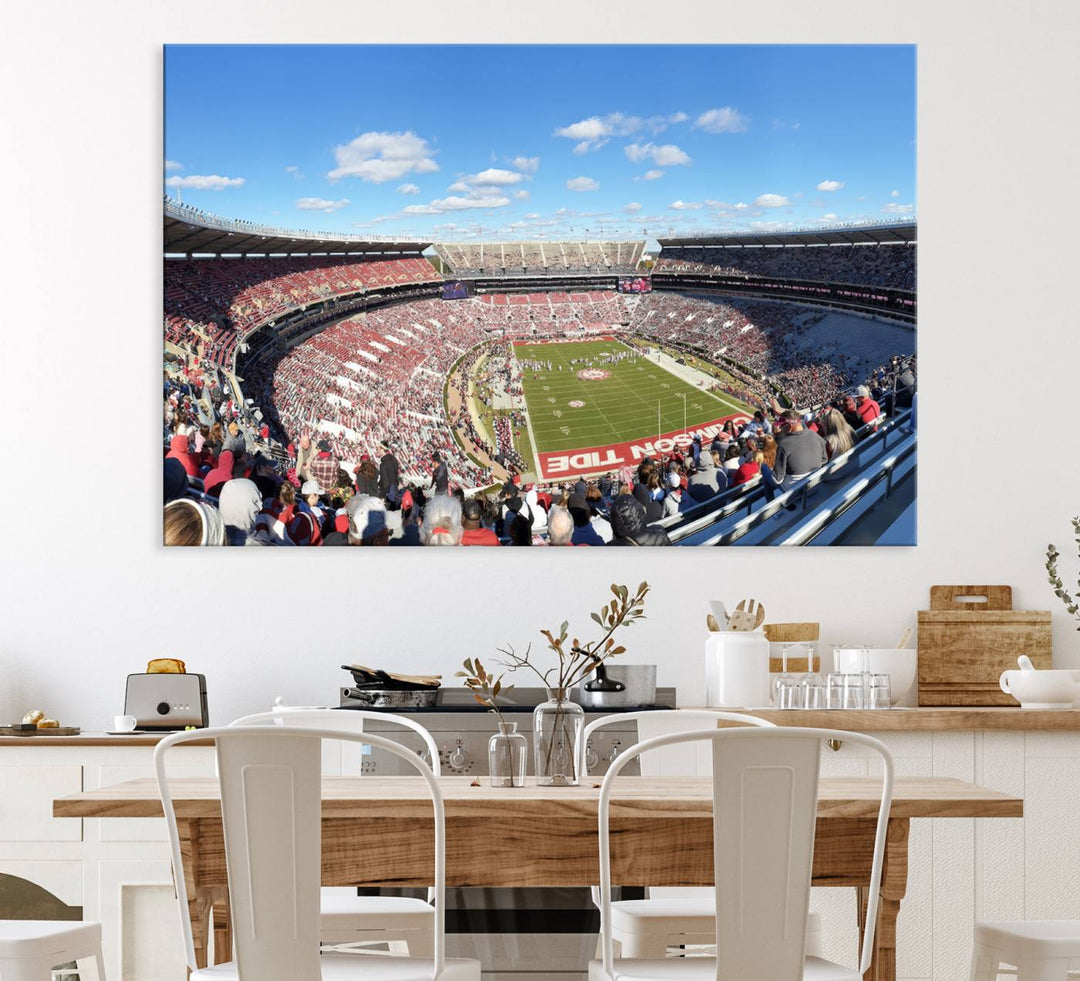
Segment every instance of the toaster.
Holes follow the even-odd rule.
[[[182,730],[190,726],[202,728],[209,725],[205,676],[201,674],[140,673],[127,675],[124,714],[137,718],[136,728],[141,730],[168,731]]]

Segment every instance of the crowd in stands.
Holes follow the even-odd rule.
[[[718,299],[663,292],[642,299],[635,309],[629,326],[633,333],[676,348],[694,350],[710,361],[733,361],[762,383],[766,378],[785,392],[796,406],[813,406],[865,378],[872,367],[896,352],[888,347],[896,341],[888,332],[875,332],[873,321],[869,321],[857,348],[849,336],[837,336],[813,329],[831,314],[822,310],[776,301],[728,298]],[[766,387],[744,380],[745,393],[731,392],[746,401],[755,402],[766,396]]]
[[[440,448],[424,454],[428,471],[422,484],[406,477],[391,437],[381,438],[375,455],[365,454],[352,473],[342,466],[329,442],[304,436],[290,452],[288,469],[283,476],[263,455],[249,453],[235,425],[207,433],[198,451],[188,443],[189,419],[179,408],[171,414],[169,451],[165,459],[164,533],[166,545],[332,546],[336,545],[437,546],[659,546],[672,544],[667,529],[678,516],[761,489],[767,501],[793,487],[873,433],[889,414],[910,407],[915,394],[915,358],[897,359],[876,368],[866,384],[811,413],[782,408],[774,401],[740,426],[730,421],[707,443],[696,433],[690,445],[588,481],[582,479],[556,484],[523,484],[519,476],[506,481],[494,494],[468,494],[451,476]],[[184,405],[179,386],[167,386],[169,405]]]
[[[654,266],[654,273],[695,273],[773,277],[798,280],[876,286],[914,291],[916,287],[916,244],[857,245],[679,248],[661,252]]]
[[[354,256],[227,259],[166,259],[164,268],[165,340],[193,352],[201,347],[203,356],[222,366],[229,366],[239,341],[252,329],[308,304],[388,287],[435,281],[439,278],[432,264],[422,257],[359,260]]]
[[[645,242],[613,241],[561,242],[531,241],[533,242],[473,243],[436,243],[435,251],[457,276],[468,275],[494,276],[536,273],[547,274],[614,271],[633,272],[640,262]]]

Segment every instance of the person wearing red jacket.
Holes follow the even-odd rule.
[[[859,386],[856,391],[856,412],[863,425],[870,424],[878,425],[882,414],[879,404],[871,398],[868,388],[864,386]]]

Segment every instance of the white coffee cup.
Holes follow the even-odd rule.
[[[114,717],[114,731],[119,732],[133,732],[136,728],[138,720],[136,716],[130,715],[118,715]]]

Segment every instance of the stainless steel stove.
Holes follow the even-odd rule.
[[[447,950],[449,956],[474,957],[481,961],[484,981],[576,981],[587,978],[587,963],[595,957],[600,918],[587,888],[455,888],[447,890]],[[487,743],[496,726],[491,714],[465,689],[442,689],[434,707],[373,709],[350,698],[351,688],[340,689],[341,710],[360,709],[407,715],[425,727],[438,745],[443,774],[488,776]],[[638,741],[635,722],[605,726],[586,748],[589,774],[603,774],[622,748]],[[499,706],[508,721],[519,721],[519,730],[531,740],[532,710],[547,697],[544,688],[514,688]],[[365,773],[392,775],[406,772],[398,758],[373,747],[362,765]],[[400,726],[367,723],[366,730],[391,738],[426,756],[420,737]],[[630,707],[604,710],[585,709],[585,725],[597,718],[644,710]],[[675,709],[675,688],[657,688],[656,709]],[[624,887],[621,898],[640,898],[644,891]],[[380,890],[385,894],[424,895],[397,890]],[[636,761],[624,771],[629,775],[636,772]],[[531,747],[529,773],[533,773]]]

